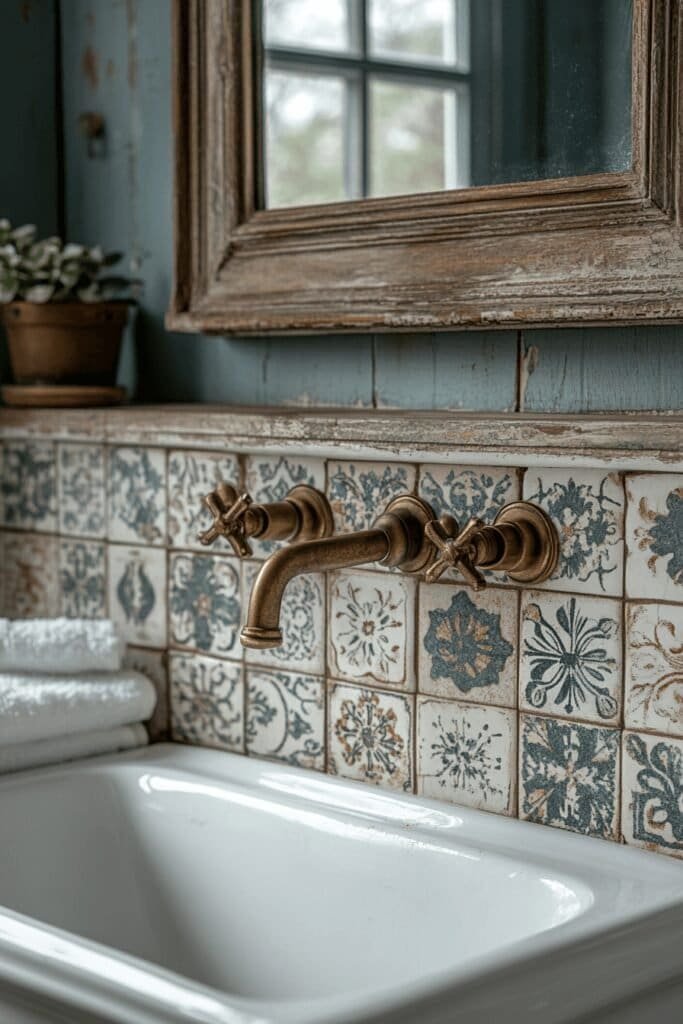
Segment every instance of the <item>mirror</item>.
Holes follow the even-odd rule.
[[[561,178],[630,170],[632,163],[631,119],[632,0],[424,0],[255,0],[254,38],[261,49],[260,94],[261,208],[274,208]]]

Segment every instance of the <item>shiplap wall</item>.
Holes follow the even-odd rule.
[[[64,161],[66,225],[70,237],[126,250],[132,273],[145,279],[145,297],[135,328],[136,344],[127,343],[122,370],[122,380],[148,400],[185,400],[267,404],[309,404],[532,411],[666,410],[681,407],[683,328],[651,328],[409,335],[231,340],[168,334],[162,324],[170,286],[172,235],[171,206],[172,177],[170,111],[170,0],[61,0]],[[89,110],[104,114],[107,127],[106,145],[91,156],[78,125],[79,115]],[[3,24],[22,7],[49,8],[48,1],[20,4],[18,0],[0,7]],[[31,65],[17,70],[30,81]],[[12,162],[13,173],[20,178],[23,169]]]

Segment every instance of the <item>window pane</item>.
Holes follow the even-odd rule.
[[[466,62],[467,45],[465,16],[467,0],[380,0],[369,0],[369,47],[371,55],[387,59],[411,62],[425,62],[452,65]]]
[[[284,46],[306,49],[330,50],[336,52],[348,50],[350,43],[350,31],[347,0],[280,0],[263,0],[264,26],[264,38],[266,46]]]
[[[271,207],[328,202],[345,198],[344,176],[345,86],[343,79],[326,75],[296,74],[280,71],[266,70],[266,206]]]
[[[464,166],[466,154],[457,151],[458,127],[457,123],[458,103],[455,89],[421,86],[374,78],[370,84],[370,191],[372,196],[418,193],[456,187],[463,182],[459,167]]]

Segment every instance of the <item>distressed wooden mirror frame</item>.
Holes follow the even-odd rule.
[[[256,76],[259,57],[252,33],[251,0],[174,0],[175,94],[175,286],[167,325],[176,330],[247,334],[526,327],[683,321],[683,248],[681,232],[681,5],[683,0],[634,0],[632,100],[633,167],[627,172],[275,210],[257,210]]]

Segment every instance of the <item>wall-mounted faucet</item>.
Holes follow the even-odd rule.
[[[198,538],[203,545],[210,545],[220,536],[225,538],[239,557],[249,557],[253,553],[247,538],[268,540],[307,541],[328,537],[333,533],[334,527],[332,510],[325,495],[309,485],[299,485],[290,490],[285,499],[278,502],[256,504],[247,493],[238,494],[234,486],[221,482],[212,492],[203,498],[203,502],[212,514],[214,522],[207,530],[199,534]]]

